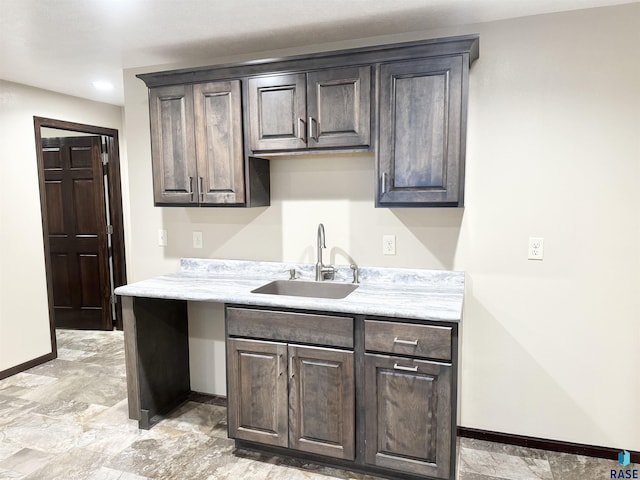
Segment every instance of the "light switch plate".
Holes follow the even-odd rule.
[[[193,247],[199,249],[203,248],[203,237],[202,232],[198,231],[194,231],[193,234]]]
[[[158,232],[158,246],[165,247],[167,246],[167,231],[163,229],[159,229]]]

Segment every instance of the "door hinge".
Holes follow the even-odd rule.
[[[110,297],[110,302],[113,307],[115,307],[117,303],[117,298],[113,293]]]
[[[107,225],[106,230],[108,235],[112,235],[114,232],[113,225]]]
[[[101,154],[102,158],[102,162],[103,166],[106,166],[109,162],[108,153],[104,152]]]

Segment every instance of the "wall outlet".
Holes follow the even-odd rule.
[[[198,231],[194,231],[193,234],[193,247],[199,249],[203,248],[203,237],[202,232]]]
[[[544,248],[544,237],[529,237],[528,258],[530,260],[543,260]]]
[[[165,247],[167,246],[167,231],[163,229],[159,229],[158,232],[158,246]]]
[[[396,255],[396,239],[395,235],[383,235],[382,240],[382,250],[383,255]]]

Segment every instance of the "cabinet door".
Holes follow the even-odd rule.
[[[308,144],[309,148],[318,147],[351,147],[366,146],[370,145],[371,66],[340,68],[311,72],[307,73],[307,84]]]
[[[463,113],[463,56],[446,57],[384,64],[380,66],[379,75],[380,92],[379,113],[378,184],[377,202],[379,206],[407,205],[420,206],[438,205],[447,206],[463,206],[464,133],[466,126],[466,109]]]
[[[355,435],[354,372],[353,352],[324,348],[289,345],[290,379],[290,448],[333,457],[354,460]]]
[[[154,88],[150,89],[150,122],[153,171],[154,199],[156,205],[169,204],[188,204],[199,202],[195,193],[196,169],[196,161],[194,141],[194,132],[192,87],[187,85]]]
[[[240,81],[232,81],[197,84],[193,86],[196,133],[195,138],[196,143],[199,204],[236,204],[245,202],[244,179]]]
[[[305,74],[286,74],[257,77],[249,79],[249,116],[251,132],[250,143],[252,151],[261,151],[295,149],[306,148],[306,89]]]
[[[256,442],[284,447],[288,447],[287,390],[287,345],[282,343],[237,339],[227,339],[228,404],[228,421],[229,437]]]
[[[366,463],[412,474],[446,479],[450,478],[452,442],[451,408],[451,366],[414,359],[365,354],[365,393]]]

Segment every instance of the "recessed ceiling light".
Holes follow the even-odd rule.
[[[98,90],[106,91],[111,90],[114,88],[113,84],[107,81],[95,81],[91,83],[93,84],[93,86]]]

